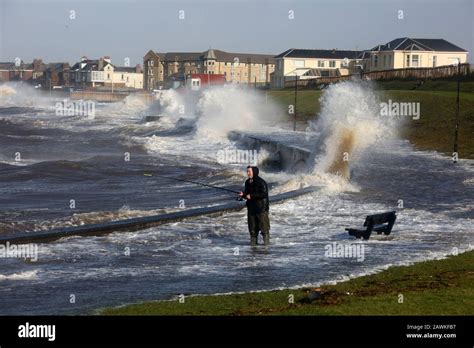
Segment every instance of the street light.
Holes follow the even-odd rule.
[[[355,67],[359,67],[360,69],[359,74],[360,80],[362,80],[363,66],[362,64],[356,64]]]
[[[294,104],[294,131],[296,131],[296,120],[297,114],[296,116],[297,106],[297,95],[298,77],[296,70],[295,72],[295,87]]]
[[[457,60],[458,71],[457,86],[456,108],[455,123],[454,147],[453,150],[453,162],[457,164],[458,156],[458,138],[459,118],[460,100],[459,98],[460,90],[461,62],[460,58],[456,57],[449,57],[449,59],[453,59]]]

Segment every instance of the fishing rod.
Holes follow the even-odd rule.
[[[190,180],[180,179],[161,175],[148,173],[144,173],[144,176],[152,177],[153,176],[177,181],[191,183],[196,184],[202,186],[208,187],[225,191],[233,193],[240,194],[240,192],[238,191],[233,190],[220,187],[212,185],[194,181]]]

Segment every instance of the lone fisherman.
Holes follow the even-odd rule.
[[[269,200],[267,183],[259,175],[259,169],[256,167],[247,166],[247,174],[248,178],[245,182],[245,191],[239,193],[239,196],[246,199],[246,204],[248,211],[248,226],[251,239],[251,245],[257,245],[258,235],[259,231],[261,231],[265,245],[268,245],[270,241]]]

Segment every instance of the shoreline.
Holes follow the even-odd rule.
[[[448,315],[472,315],[474,311],[474,249],[455,256],[450,255],[445,258],[418,262],[407,266],[393,266],[379,272],[354,278],[331,285],[323,285],[318,288],[289,288],[282,290],[260,291],[229,294],[197,295],[171,300],[163,300],[99,309],[96,314],[103,315],[161,315],[204,316],[213,315],[236,316],[275,315]]]

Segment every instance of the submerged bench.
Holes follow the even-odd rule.
[[[393,211],[377,214],[367,216],[363,226],[366,227],[365,229],[347,228],[346,229],[351,236],[355,236],[357,238],[363,238],[368,241],[373,230],[379,234],[383,233],[386,235],[390,234],[396,219],[396,213],[397,212]]]

